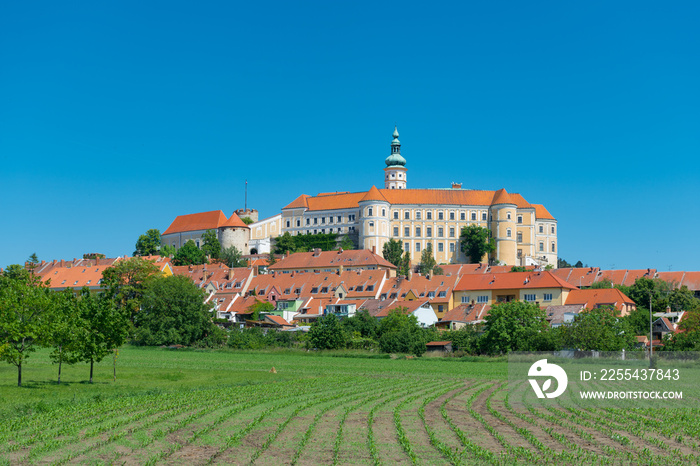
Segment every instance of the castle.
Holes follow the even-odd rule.
[[[303,194],[282,209],[282,233],[299,234],[334,233],[351,236],[361,249],[369,249],[381,253],[383,247],[391,238],[400,241],[404,250],[410,252],[413,264],[419,262],[422,251],[430,244],[437,263],[459,263],[467,259],[461,251],[459,239],[462,228],[469,225],[477,225],[488,229],[495,242],[496,249],[489,259],[493,263],[509,265],[557,265],[557,221],[543,205],[529,203],[523,196],[501,189],[494,191],[462,189],[461,184],[455,183],[449,189],[408,189],[406,159],[402,156],[398,130],[395,126],[390,155],[385,159],[384,178],[384,189],[373,187],[365,192],[347,192],[323,193],[313,196]]]

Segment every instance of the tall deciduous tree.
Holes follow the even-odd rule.
[[[488,315],[485,319],[484,332],[481,342],[483,352],[490,354],[506,353],[510,351],[545,351],[555,349],[550,347],[549,330],[545,311],[535,304],[518,301],[495,304],[490,310]]]
[[[248,264],[246,260],[242,258],[242,253],[234,246],[230,246],[222,251],[220,255],[220,259],[229,267],[247,267]]]
[[[137,257],[124,260],[117,261],[114,265],[106,269],[103,274],[103,285],[107,296],[114,301],[119,309],[125,309],[131,317],[137,313],[141,304],[141,299],[149,281],[160,274],[158,267],[153,262]]]
[[[189,277],[179,275],[157,278],[150,283],[143,298],[142,309],[135,318],[136,329],[135,338],[136,342],[143,345],[169,345],[176,344],[189,345],[207,336],[212,330],[212,317],[209,306],[204,304],[205,294],[204,290],[198,287]]]
[[[217,234],[215,230],[207,230],[203,236],[203,243],[201,248],[204,253],[208,256],[213,259],[218,259],[220,255],[221,251],[221,245],[218,239]]]
[[[339,349],[345,347],[347,336],[337,316],[333,314],[328,314],[313,322],[308,333],[308,340],[311,347],[319,349]]]
[[[193,240],[188,240],[182,247],[178,249],[172,261],[174,265],[178,266],[185,265],[197,265],[207,263],[206,255],[205,252],[198,248]]]
[[[411,267],[411,263],[410,252],[406,251],[401,261],[401,263],[398,270],[398,274],[407,277],[410,271]]]
[[[139,236],[135,246],[134,256],[147,256],[158,255],[161,244],[161,235],[159,229],[150,229],[144,234]]]
[[[461,250],[469,259],[470,263],[479,263],[486,254],[492,253],[495,249],[495,243],[493,239],[489,238],[489,229],[474,225],[463,227],[460,236]]]
[[[401,266],[401,262],[403,251],[402,242],[392,238],[387,242],[384,245],[382,249],[383,258],[397,267],[397,268]]]
[[[22,386],[22,366],[36,346],[41,343],[41,338],[45,333],[48,317],[52,308],[52,302],[47,285],[38,278],[25,273],[15,276],[0,275],[0,359],[16,366],[18,370],[18,386]]]
[[[636,342],[634,333],[627,320],[617,317],[615,310],[609,307],[604,307],[582,312],[577,316],[572,324],[562,327],[562,342],[565,347],[587,351],[617,351],[633,348]]]
[[[431,274],[437,263],[433,255],[432,247],[432,243],[428,243],[426,247],[421,254],[421,260],[419,264],[419,270],[421,274],[426,275]]]
[[[75,350],[78,342],[78,330],[80,326],[79,306],[76,297],[71,289],[66,289],[60,292],[53,293],[52,297],[54,305],[48,319],[48,324],[45,330],[44,344],[53,348],[50,357],[53,363],[58,364],[58,371],[57,384],[61,383],[62,366],[64,362],[70,364],[77,362],[79,358]]]
[[[113,300],[102,294],[93,296],[87,288],[84,287],[78,300],[79,319],[76,342],[74,350],[78,360],[90,363],[90,370],[89,383],[93,383],[94,363],[99,362],[105,357],[124,344],[129,334],[129,316],[126,310],[118,308]]]

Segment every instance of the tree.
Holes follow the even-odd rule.
[[[277,261],[277,260],[274,253],[272,251],[269,253],[268,262],[268,267],[274,265]]]
[[[664,346],[661,348],[665,351],[700,351],[700,312],[687,312],[679,324],[678,333],[670,333],[665,336],[663,342]]]
[[[337,316],[333,314],[328,314],[321,317],[311,324],[308,334],[308,341],[310,346],[321,350],[330,349],[339,349],[345,347],[347,338],[343,328]]]
[[[244,224],[249,225],[253,223],[255,223],[251,218],[246,216],[247,217],[242,217],[241,220]]]
[[[485,255],[495,251],[495,241],[489,237],[489,229],[474,225],[463,227],[460,236],[461,250],[469,259],[471,263],[479,263]]]
[[[178,266],[185,265],[198,265],[208,263],[205,252],[198,248],[193,240],[188,240],[182,247],[178,249],[172,261],[174,265]]]
[[[234,246],[230,246],[222,251],[220,255],[220,259],[229,267],[247,267],[247,260],[242,258],[242,253]]]
[[[256,299],[256,302],[250,306],[249,306],[248,310],[252,312],[251,316],[251,320],[255,321],[259,321],[261,313],[268,313],[275,310],[274,304],[268,302],[264,302]]]
[[[125,343],[129,333],[129,315],[126,309],[119,309],[115,302],[104,294],[93,295],[86,286],[81,291],[81,295],[78,300],[79,318],[76,341],[73,349],[77,360],[90,363],[90,370],[89,383],[93,383],[94,363],[99,362]]]
[[[599,281],[592,283],[590,287],[592,289],[611,289],[613,288],[613,284],[611,280],[607,277]]]
[[[577,268],[583,268],[584,266],[584,265],[581,260],[577,261],[575,265],[572,267]]]
[[[383,245],[382,252],[383,258],[389,262],[397,267],[397,268],[401,266],[401,263],[403,251],[402,242],[392,238],[387,242]]]
[[[570,325],[562,327],[562,342],[565,347],[587,351],[617,351],[633,348],[636,342],[634,333],[627,320],[617,317],[614,309],[608,306],[581,312]]]
[[[65,362],[71,364],[77,362],[79,358],[75,350],[78,342],[78,330],[80,322],[79,309],[78,303],[76,297],[71,289],[67,289],[52,294],[53,303],[52,310],[48,318],[48,324],[45,329],[44,345],[54,348],[49,356],[53,363],[58,363],[58,371],[57,384],[61,383],[62,364]]]
[[[409,353],[418,356],[422,355],[426,350],[425,344],[428,342],[427,333],[419,324],[417,319],[414,315],[406,314],[406,308],[400,307],[391,311],[388,316],[382,319],[379,324],[379,346],[381,351],[389,353]]]
[[[397,274],[401,276],[407,277],[409,273],[411,268],[411,263],[410,254],[407,250],[403,256],[398,267]]]
[[[52,303],[49,292],[48,285],[42,282],[38,277],[30,276],[26,272],[18,276],[8,276],[4,274],[0,276],[0,359],[16,366],[18,370],[18,386],[22,386],[22,367],[31,352],[35,351],[36,345],[41,343],[41,338],[45,333],[47,318],[51,311]]]
[[[132,317],[138,312],[141,304],[141,300],[149,282],[161,274],[158,268],[152,261],[143,259],[139,257],[136,257],[125,260],[117,261],[114,265],[106,269],[103,273],[103,285],[105,289],[106,296],[114,301],[118,309],[126,310],[128,315]]]
[[[206,296],[205,291],[197,286],[189,277],[177,275],[166,277],[161,277],[150,282],[143,296],[142,309],[135,317],[136,330],[134,339],[137,344],[146,345],[190,345],[206,337],[213,329],[212,317],[209,306],[204,303]]]
[[[342,320],[341,322],[343,326],[349,334],[358,333],[361,337],[374,339],[377,337],[378,329],[378,324],[377,319],[371,316],[368,311],[364,310],[356,312],[354,316]]]
[[[38,257],[36,253],[32,253],[29,257],[27,263],[27,269],[28,267],[30,273],[33,273],[34,269],[38,266],[39,262],[39,261]]]
[[[355,245],[351,238],[349,236],[345,235],[342,239],[340,243],[340,247],[344,250],[353,250],[355,249]]]
[[[572,265],[562,258],[560,256],[557,260],[557,268],[568,268],[572,267]]]
[[[144,234],[139,236],[135,246],[134,256],[149,256],[158,255],[161,244],[161,235],[159,229],[150,229]]]
[[[219,241],[215,230],[207,230],[203,236],[203,243],[201,249],[204,253],[204,254],[213,259],[218,259],[220,255],[221,251],[221,245]]]
[[[424,276],[432,273],[437,263],[433,255],[432,247],[432,243],[428,243],[426,247],[421,254],[421,260],[419,264],[419,272]]]
[[[552,350],[548,333],[549,329],[545,311],[533,303],[517,301],[512,302],[494,304],[485,319],[484,334],[481,340],[483,352],[490,354],[506,353],[512,351],[545,351]]]
[[[176,254],[177,250],[174,246],[167,244],[162,244],[158,254],[162,257],[168,257],[172,258]]]
[[[289,232],[285,232],[284,234],[275,238],[274,243],[274,247],[273,251],[277,254],[286,254],[295,251],[296,247],[293,236]]]

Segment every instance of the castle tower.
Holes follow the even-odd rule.
[[[496,246],[496,250],[493,257],[501,263],[508,265],[520,265],[517,261],[516,251],[517,247],[516,239],[517,231],[516,225],[517,207],[516,201],[503,188],[495,192],[490,208],[491,218],[491,230]]]
[[[235,211],[226,222],[219,226],[218,231],[219,240],[222,250],[234,245],[244,255],[250,254],[250,249],[249,245],[250,237],[250,228],[242,221]]]
[[[390,204],[387,200],[375,186],[373,186],[358,203],[360,209],[359,242],[360,248],[372,250],[380,255],[384,245],[390,238]]]
[[[406,161],[401,155],[400,148],[399,134],[396,125],[393,134],[393,140],[391,144],[391,155],[384,160],[387,166],[384,170],[385,172],[385,189],[406,189],[407,180],[406,176],[407,170],[405,167]]]

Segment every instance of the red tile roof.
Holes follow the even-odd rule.
[[[234,212],[228,220],[220,226],[225,227],[237,227],[248,228],[249,230],[249,226],[245,224],[235,212]]]
[[[447,345],[452,344],[452,341],[434,341],[426,343],[426,346],[443,346]]]
[[[550,220],[554,220],[554,218],[543,205],[537,204],[532,204],[532,205],[535,209],[535,213],[536,219]]]
[[[573,290],[569,293],[565,305],[580,305],[584,306],[588,309],[593,309],[600,306],[610,305],[615,307],[619,312],[625,304],[634,305],[633,301],[618,289],[613,288],[611,289],[579,289]]]
[[[642,269],[638,270],[628,270],[622,284],[626,286],[632,286],[638,278],[646,278],[653,279],[656,274],[656,269]]]
[[[397,311],[401,308],[404,308],[402,313],[406,315],[412,313],[424,305],[428,303],[428,300],[403,301],[398,300],[387,306],[378,313],[375,317],[385,317],[389,315],[392,311]]]
[[[612,285],[617,285],[621,284],[624,280],[626,274],[626,270],[601,270],[598,275],[596,282],[602,281],[606,279],[610,280],[614,284]]]
[[[556,288],[575,289],[577,288],[557,277],[549,271],[543,271],[539,272],[516,272],[498,273],[476,274],[466,274],[461,277],[454,291],[488,290],[503,289],[526,289],[549,288]]]
[[[466,190],[458,189],[379,189],[375,187],[367,192],[351,193],[334,193],[322,194],[312,197],[302,195],[284,208],[307,208],[312,211],[357,208],[360,201],[367,197],[373,200],[385,200],[394,205],[453,205],[476,206],[489,206],[493,204],[506,202],[514,204],[519,208],[535,209],[538,218],[554,219],[544,207],[528,203],[520,194],[514,193],[509,194],[503,189],[496,191]]]
[[[266,315],[265,317],[268,319],[281,326],[292,326],[292,324],[288,322],[283,318],[279,316],[273,315]]]
[[[490,305],[484,303],[471,305],[465,303],[458,306],[447,312],[439,322],[450,322],[454,321],[457,322],[474,323],[483,321],[490,309]]]
[[[380,201],[387,202],[386,198],[382,195],[378,189],[373,185],[372,187],[367,193],[360,201]]]
[[[680,286],[684,278],[685,272],[657,272],[656,278],[667,282],[673,284],[676,286]]]
[[[700,290],[700,272],[686,272],[684,276],[682,281],[681,286],[687,286],[689,290],[695,291]]]
[[[191,231],[216,229],[226,223],[227,219],[223,212],[219,210],[218,211],[214,211],[177,216],[173,222],[163,234],[164,235]]]
[[[270,266],[269,269],[277,271],[283,270],[338,268],[341,264],[344,268],[353,267],[361,267],[374,266],[392,269],[396,269],[396,266],[387,261],[383,257],[364,249],[360,250],[347,250],[294,253]]]

